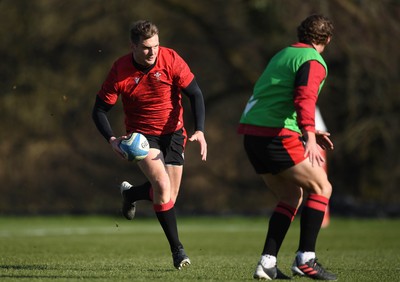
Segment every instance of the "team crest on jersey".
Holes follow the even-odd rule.
[[[161,73],[157,71],[158,72],[154,73],[154,77],[158,80],[160,80],[161,74]]]
[[[136,84],[138,84],[140,80],[140,77],[134,77],[134,80]]]

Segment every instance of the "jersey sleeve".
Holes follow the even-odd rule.
[[[312,60],[304,63],[299,69],[296,76],[295,83],[294,104],[296,109],[297,115],[297,120],[299,128],[304,130],[309,131],[315,132],[315,116],[316,104],[318,96],[320,86],[322,82],[326,76],[326,71],[324,67],[317,61]]]
[[[93,108],[92,114],[92,118],[96,126],[99,131],[107,141],[108,142],[111,137],[115,135],[114,134],[108,119],[107,117],[107,113],[109,112],[112,107],[113,106],[106,103],[97,96],[96,95],[96,99],[95,104]]]
[[[114,105],[117,102],[119,94],[118,91],[118,83],[117,74],[118,76],[117,67],[117,62],[115,62],[109,72],[98,93],[98,96],[101,100],[110,105]]]
[[[195,130],[196,131],[203,131],[204,133],[205,111],[204,99],[202,93],[202,92],[195,79],[193,79],[191,83],[190,83],[188,87],[182,89],[182,92],[189,97],[193,115],[194,116]]]
[[[194,74],[191,71],[187,63],[175,52],[174,51],[174,56],[173,73],[174,83],[181,88],[185,88],[191,83],[194,78]]]

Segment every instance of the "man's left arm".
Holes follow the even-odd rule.
[[[205,161],[207,156],[207,144],[204,135],[205,110],[204,100],[202,92],[194,77],[192,81],[186,88],[182,88],[182,92],[189,98],[193,115],[194,116],[195,132],[189,139],[189,141],[195,141],[199,142],[201,152],[202,160]]]
[[[189,99],[190,100],[191,108],[193,114],[195,127],[195,131],[203,131],[204,133],[205,112],[205,108],[203,95],[201,90],[196,81],[194,77],[192,81],[186,88],[185,87],[182,91]]]
[[[303,130],[315,132],[315,118],[316,104],[318,96],[319,89],[322,82],[325,78],[326,74],[325,68],[317,61],[312,60],[306,62],[301,66],[297,72],[295,80],[294,103],[295,108],[297,113],[297,120],[299,128],[303,131]]]
[[[316,163],[321,166],[324,161],[325,161],[320,152],[317,145],[315,125],[315,118],[316,104],[320,86],[326,75],[326,69],[317,61],[312,60],[304,63],[299,69],[296,75],[295,81],[294,104],[297,115],[297,122],[305,141],[305,156],[309,158],[313,166]]]

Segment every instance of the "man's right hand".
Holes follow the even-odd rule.
[[[109,142],[114,152],[122,158],[125,159],[125,157],[119,146],[119,145],[121,141],[122,140],[127,138],[127,136],[123,136],[116,138],[115,136],[111,136],[113,137],[110,137]]]

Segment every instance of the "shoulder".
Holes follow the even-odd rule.
[[[174,50],[169,48],[164,47],[160,47],[159,51],[158,60],[158,66],[166,68],[170,68],[176,70],[180,70],[186,68],[187,68],[187,64],[185,60]]]
[[[115,60],[114,65],[119,65],[132,64],[132,54],[130,53],[125,55],[124,55],[120,57]]]
[[[173,60],[177,58],[180,58],[179,54],[174,50],[170,48],[164,47],[161,46],[159,49],[159,57],[168,60]]]
[[[303,62],[302,63],[309,61],[316,61],[320,64],[325,68],[327,68],[324,60],[320,53],[312,46],[307,44],[301,43],[297,43],[287,47],[292,49],[294,53],[293,55]]]
[[[300,53],[311,54],[319,54],[315,48],[312,45],[299,42],[297,42],[285,48],[285,49]]]

